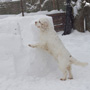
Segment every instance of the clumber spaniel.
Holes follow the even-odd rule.
[[[82,66],[86,66],[88,63],[81,62],[76,60],[68,51],[64,46],[62,42],[55,31],[53,26],[51,25],[50,21],[46,18],[41,18],[40,20],[35,22],[35,25],[38,26],[36,27],[40,29],[40,42],[34,45],[29,44],[28,46],[32,47],[33,48],[40,48],[45,50],[51,54],[56,60],[59,66],[59,67],[63,74],[63,78],[62,76],[61,80],[66,80],[67,78],[67,73],[69,73],[69,79],[73,79],[73,76],[71,70],[71,65],[73,64]]]

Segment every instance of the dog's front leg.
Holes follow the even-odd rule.
[[[43,45],[39,44],[32,45],[30,44],[27,46],[34,48],[43,48]]]
[[[36,44],[34,45],[28,44],[28,46],[33,48],[37,48],[38,45]]]

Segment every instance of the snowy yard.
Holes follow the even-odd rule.
[[[84,62],[88,62],[89,64],[88,66],[83,68],[78,66],[74,66],[73,64],[72,70],[74,78],[73,80],[62,81],[58,80],[62,77],[62,75],[61,71],[59,71],[56,61],[49,54],[42,50],[37,49],[33,49],[29,47],[28,48],[28,44],[32,44],[38,42],[38,40],[39,30],[35,27],[34,22],[40,18],[43,17],[47,17],[42,13],[38,13],[34,14],[35,13],[27,15],[24,17],[19,16],[21,15],[11,15],[6,16],[0,15],[0,90],[90,90],[90,32],[86,31],[85,33],[81,33],[75,30],[74,30],[72,34],[64,36],[62,36],[62,32],[57,33],[60,38],[66,47],[72,55],[80,61]],[[53,20],[49,17],[48,18],[49,20]]]

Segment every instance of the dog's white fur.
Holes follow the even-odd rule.
[[[28,46],[32,47],[33,48],[39,48],[43,49],[47,51],[53,56],[55,56],[53,57],[57,60],[59,67],[63,74],[63,78],[62,76],[61,80],[66,80],[67,78],[67,71],[69,74],[69,79],[73,79],[73,77],[71,71],[71,65],[73,64],[83,66],[85,66],[89,63],[85,63],[77,61],[74,57],[71,56],[71,55],[64,46],[62,42],[55,31],[53,26],[51,25],[49,20],[46,18],[41,18],[39,21],[35,22],[35,24],[40,30],[40,42],[37,44],[33,45],[29,44]]]

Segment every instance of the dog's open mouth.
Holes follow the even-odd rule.
[[[40,28],[40,26],[36,26],[39,28]]]
[[[36,22],[35,21],[35,26],[38,28],[40,28],[40,26],[36,24],[38,23]]]

